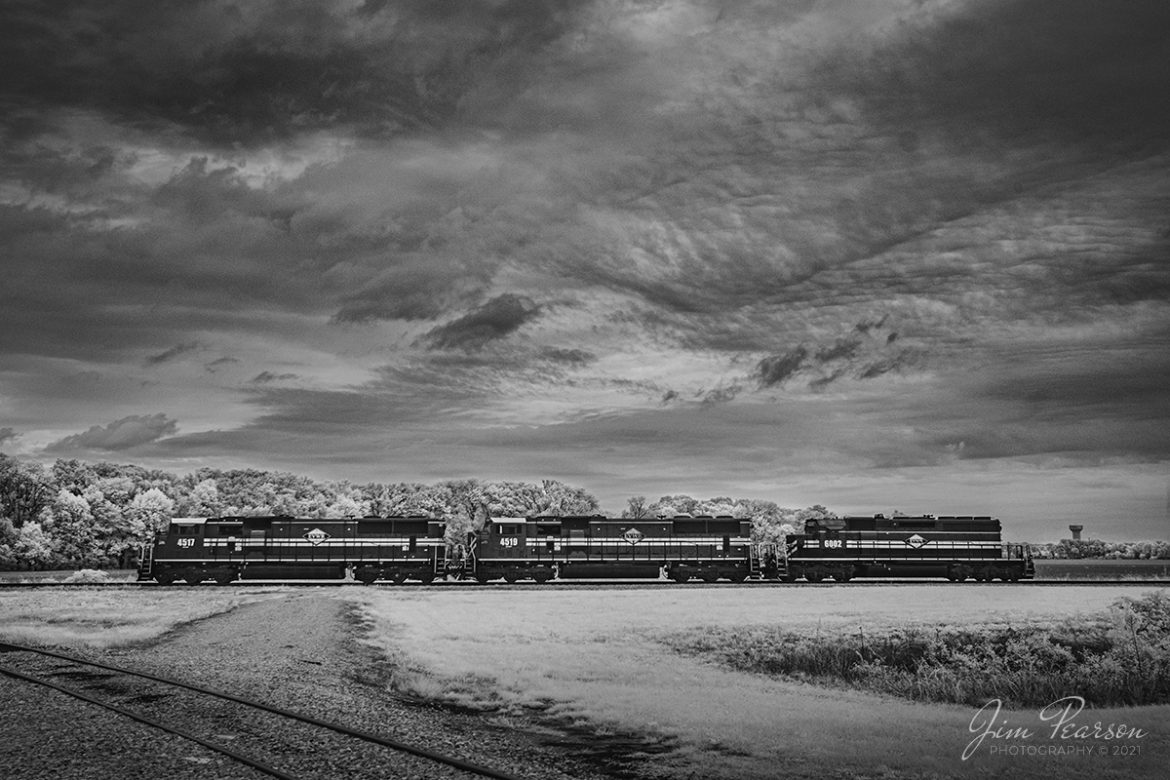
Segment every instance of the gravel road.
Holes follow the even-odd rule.
[[[156,642],[132,648],[75,653],[110,663],[160,674],[257,699],[279,707],[350,726],[517,775],[545,780],[594,779],[614,776],[587,758],[589,746],[578,741],[566,748],[556,747],[547,732],[506,727],[477,715],[452,712],[395,698],[385,686],[394,667],[358,641],[362,629],[350,605],[329,589],[294,592],[186,625]],[[24,683],[0,677],[0,763],[8,780],[166,777],[175,780],[256,778],[264,776],[215,756],[197,745],[165,735],[59,693],[33,689]],[[337,743],[337,775],[306,768],[310,777],[415,778],[463,778],[471,775],[412,756],[389,753],[375,746],[358,751],[296,727],[275,731],[265,727],[263,714],[247,721],[221,712],[191,712],[191,720],[211,723],[215,737],[248,754],[253,743],[293,764],[281,767],[297,776],[297,757],[306,753],[332,755]]]

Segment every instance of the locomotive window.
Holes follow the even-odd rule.
[[[522,526],[518,525],[500,525],[500,535],[520,535],[522,532]]]
[[[176,529],[178,536],[192,536],[196,535],[196,526],[190,525],[177,525]]]

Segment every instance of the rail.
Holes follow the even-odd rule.
[[[448,756],[431,750],[266,704],[233,694],[150,673],[138,671],[42,649],[0,642],[0,653],[28,653],[155,682],[231,702],[331,731],[356,739],[429,760],[483,777],[499,780],[519,780],[516,776],[455,757]],[[200,744],[206,748],[282,780],[298,780],[295,776],[183,729],[157,721],[150,717],[55,682],[31,675],[6,665],[0,665],[0,674],[50,688],[125,716],[143,724]]]

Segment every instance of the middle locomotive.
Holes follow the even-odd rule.
[[[491,518],[482,531],[469,537],[467,570],[479,583],[503,577],[508,583],[528,578],[542,584],[550,579],[627,578],[659,578],[662,573],[678,583],[697,578],[711,583],[723,578],[738,583],[753,575],[760,575],[774,558],[763,555],[751,538],[751,522],[727,516],[630,519],[598,516]]]

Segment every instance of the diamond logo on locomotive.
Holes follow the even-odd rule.
[[[304,536],[313,546],[318,546],[330,537],[330,535],[319,528],[313,528],[313,529],[305,533]]]
[[[644,534],[636,528],[630,528],[623,534],[623,538],[632,545],[638,543],[644,538]]]
[[[905,540],[905,543],[917,549],[922,547],[929,541],[918,534],[915,534]]]

